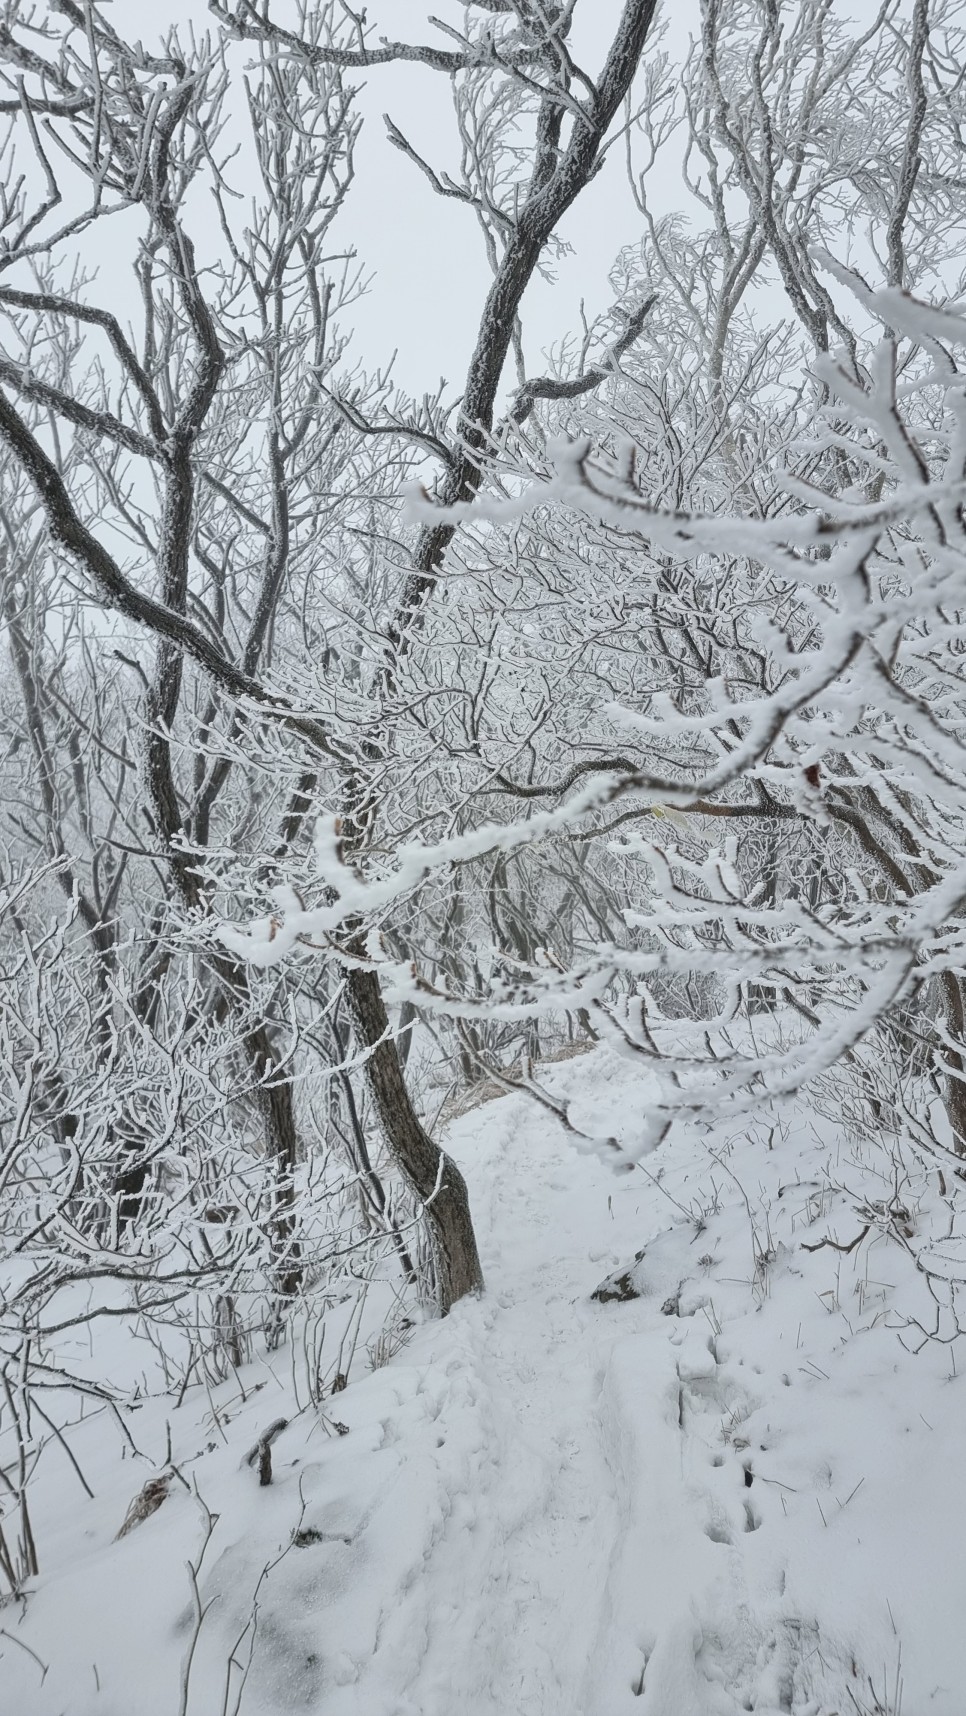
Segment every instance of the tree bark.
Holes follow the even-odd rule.
[[[347,974],[347,994],[360,1040],[369,1051],[366,1071],[379,1118],[394,1157],[410,1187],[426,1210],[436,1272],[438,1312],[444,1316],[461,1297],[481,1291],[484,1284],[464,1178],[450,1157],[433,1142],[414,1110],[399,1059],[376,972],[355,968]]]

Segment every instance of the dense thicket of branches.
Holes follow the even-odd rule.
[[[889,1],[861,28],[819,1],[705,0],[687,61],[671,62],[648,0],[626,0],[591,66],[575,57],[581,5],[487,0],[418,46],[377,40],[344,5],[212,5],[212,36],[145,49],[107,8],[61,0],[28,19],[9,4],[0,25],[6,135],[0,249],[3,676],[3,1238],[14,1263],[3,1362],[18,1363],[57,1335],[61,1291],[111,1276],[159,1318],[200,1295],[251,1303],[268,1326],[355,1250],[400,1271],[442,1309],[482,1283],[465,1184],[433,1140],[426,1063],[457,1090],[488,1074],[550,1103],[532,1061],[566,1041],[600,1039],[653,1065],[659,1084],[642,1151],[682,1112],[747,1111],[804,1084],[831,1080],[856,1125],[899,1128],[912,1148],[955,1162],[966,1150],[966,1003],[961,923],[966,874],[962,680],[966,408],[961,368],[963,7],[943,0]],[[450,83],[459,166],[428,162],[391,122],[388,139],[439,192],[475,211],[490,277],[458,396],[403,397],[349,342],[360,275],[339,239],[359,128],[354,85],[414,60]],[[559,222],[581,196],[600,195],[624,156],[638,216],[613,269],[614,304],[529,375],[522,336],[528,284],[552,262]],[[93,271],[102,231],[121,264]]]

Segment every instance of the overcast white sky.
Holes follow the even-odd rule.
[[[359,186],[344,228],[377,271],[373,289],[358,318],[359,337],[368,351],[400,349],[398,378],[411,390],[422,392],[443,374],[454,384],[462,380],[488,278],[479,228],[471,211],[437,197],[414,165],[386,142],[381,115],[387,110],[428,160],[456,172],[459,160],[447,78],[420,68],[399,65],[371,72],[364,99],[367,120],[359,157]],[[540,369],[540,350],[580,326],[579,305],[583,296],[590,315],[609,307],[612,299],[607,277],[619,247],[634,237],[640,222],[625,181],[622,156],[617,151],[559,231],[575,250],[558,268],[556,285],[535,281],[525,303],[525,343],[530,367]],[[406,40],[443,42],[426,22],[428,11],[457,19],[463,8],[452,3],[427,7],[426,0],[376,0],[367,10],[378,31]],[[600,69],[620,7],[620,0],[585,0],[577,9],[576,53],[593,73]]]
[[[372,284],[367,297],[350,312],[355,336],[351,357],[370,369],[383,368],[396,351],[395,381],[417,396],[433,391],[444,376],[451,397],[461,390],[489,277],[482,240],[473,212],[451,199],[439,199],[416,166],[388,143],[382,116],[387,111],[433,167],[458,174],[460,149],[452,114],[449,80],[442,74],[405,62],[358,73],[364,126],[357,154],[357,177],[333,235],[337,246],[354,246]],[[619,145],[558,230],[574,253],[558,262],[556,283],[534,280],[524,302],[524,340],[529,371],[541,372],[543,352],[568,334],[579,334],[581,299],[590,319],[610,308],[614,297],[607,279],[619,249],[639,238],[642,223],[625,178],[623,151]],[[86,265],[98,267],[97,297],[126,319],[139,317],[124,216],[106,225],[97,224],[80,251]],[[434,12],[459,24],[464,14],[463,0],[368,0],[366,10],[376,37],[445,44],[446,39],[427,19]],[[172,23],[203,33],[213,21],[203,0],[114,0],[120,28],[131,28],[131,14],[146,45],[155,45]],[[572,43],[576,58],[595,76],[603,62],[624,0],[579,0]],[[699,0],[661,0],[663,43],[674,62],[683,58],[700,18]],[[660,213],[684,207],[689,200],[672,167],[664,182],[649,181],[649,197]],[[877,8],[878,0],[835,0],[842,12],[867,23]],[[294,0],[275,0],[276,15],[284,19]],[[242,64],[251,51],[241,44],[236,51]],[[654,35],[647,53],[658,51]],[[196,235],[205,244],[202,222]]]
[[[417,168],[387,142],[382,116],[386,111],[434,166],[456,173],[460,158],[446,76],[403,63],[370,70],[360,101],[365,123],[357,157],[357,178],[335,236],[356,247],[373,279],[370,294],[355,310],[356,354],[370,367],[382,365],[397,348],[396,381],[417,395],[433,390],[443,375],[455,394],[461,386],[489,276],[478,226],[472,212],[452,200],[438,198]],[[525,303],[525,343],[530,369],[540,371],[542,351],[570,331],[579,330],[581,297],[590,316],[611,307],[608,274],[620,246],[633,240],[641,225],[625,180],[622,153],[617,150],[562,226],[560,235],[574,247],[574,254],[561,262],[556,285],[535,281]],[[445,45],[445,38],[427,22],[430,12],[459,24],[464,8],[457,0],[369,0],[366,13],[378,36]],[[577,9],[574,51],[593,75],[602,65],[622,0],[583,0]],[[204,29],[208,10],[198,0],[154,0],[149,13],[156,32],[172,21]],[[697,22],[697,5],[689,4],[674,13],[674,49],[686,44],[690,17]],[[149,39],[146,7],[142,36]],[[676,199],[673,186],[667,187],[671,206]]]
[[[437,197],[416,167],[387,143],[381,116],[386,110],[429,162],[456,173],[460,153],[452,120],[448,80],[440,74],[405,64],[372,69],[361,101],[366,120],[358,158],[359,176],[341,229],[375,272],[372,290],[355,315],[361,353],[371,362],[383,360],[398,346],[397,380],[416,395],[434,388],[441,374],[457,389],[461,385],[489,276],[473,212]],[[558,267],[556,285],[534,281],[524,303],[525,350],[531,374],[542,370],[541,352],[570,332],[579,331],[581,298],[591,318],[614,302],[607,279],[619,249],[636,240],[643,226],[626,182],[623,151],[615,149],[599,177],[582,195],[558,231],[574,250]],[[377,36],[445,45],[445,38],[426,21],[431,14],[458,24],[464,15],[462,0],[367,0],[366,12]],[[601,67],[624,0],[578,0],[572,43],[575,57],[594,75]],[[659,0],[662,45],[674,61],[682,59],[700,26],[699,0]],[[672,170],[664,182],[649,180],[648,195],[657,212],[673,212],[691,201]],[[880,0],[834,0],[839,13],[867,25],[878,11]],[[190,0],[164,0],[165,5],[176,4],[191,11]],[[781,297],[776,307],[779,316],[788,309]],[[648,52],[655,52],[655,30]]]
[[[333,235],[337,248],[354,246],[372,284],[367,297],[350,311],[355,336],[351,358],[370,369],[383,368],[396,351],[395,380],[414,395],[433,391],[445,376],[450,398],[461,390],[489,277],[481,236],[472,210],[436,195],[418,168],[387,141],[383,115],[387,111],[432,166],[458,175],[460,149],[452,114],[449,79],[439,73],[406,63],[376,67],[357,76],[364,127],[357,154],[357,177]],[[618,146],[558,230],[573,252],[557,265],[554,285],[537,278],[524,301],[524,342],[530,374],[543,370],[543,352],[569,333],[579,333],[581,299],[590,318],[610,308],[614,297],[607,279],[619,248],[638,239],[642,224],[626,181],[622,146]],[[81,250],[86,263],[99,269],[95,295],[126,319],[139,317],[123,216],[106,225],[98,224]],[[444,44],[446,39],[427,19],[434,12],[459,24],[464,14],[463,0],[368,0],[367,13],[377,37]],[[205,0],[116,0],[115,14],[123,29],[134,12],[145,45],[157,43],[171,23],[203,33],[212,23]],[[578,0],[573,41],[574,56],[595,76],[603,62],[624,0]],[[674,62],[682,58],[701,15],[698,0],[662,0],[663,43]],[[673,166],[663,182],[649,181],[649,197],[660,213],[681,208],[689,201]],[[835,0],[842,11],[865,23],[877,8],[878,0]],[[275,0],[276,15],[284,20],[293,0]],[[242,64],[251,52],[242,44],[235,50]],[[647,53],[658,51],[654,36]],[[206,238],[200,221],[196,237]]]

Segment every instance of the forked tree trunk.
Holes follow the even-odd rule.
[[[452,1159],[433,1142],[412,1106],[376,972],[356,969],[348,972],[347,991],[360,1042],[370,1054],[365,1067],[379,1119],[396,1163],[423,1207],[432,1244],[437,1281],[438,1311],[444,1316],[461,1297],[482,1290],[483,1281],[465,1181]]]

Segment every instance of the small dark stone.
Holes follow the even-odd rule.
[[[591,1295],[592,1300],[602,1303],[619,1302],[626,1302],[637,1299],[641,1296],[639,1291],[635,1285],[630,1270],[617,1277],[611,1278],[595,1289]]]

